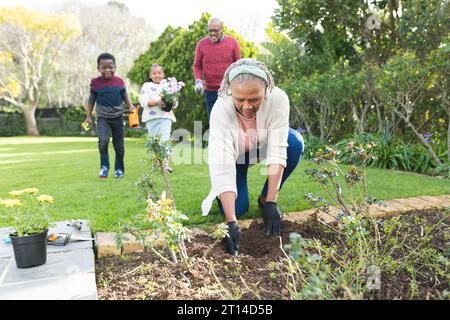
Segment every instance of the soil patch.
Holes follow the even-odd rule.
[[[208,235],[196,235],[187,246],[189,255],[195,262],[189,273],[180,266],[176,268],[169,267],[160,261],[155,254],[147,250],[120,257],[111,257],[99,259],[96,266],[98,294],[99,299],[290,299],[289,293],[286,287],[286,276],[282,265],[278,262],[285,256],[280,247],[280,237],[270,237],[263,235],[263,223],[253,222],[248,229],[243,230],[241,238],[241,251],[239,256],[233,257],[224,252],[224,244],[216,245],[210,252],[206,259],[201,258],[214,241]],[[382,272],[382,287],[377,293],[367,297],[369,299],[410,299],[412,291],[417,292],[415,299],[440,299],[444,289],[448,289],[448,274],[430,274],[424,261],[424,265],[413,266],[418,270],[412,282],[411,273],[404,270],[396,270],[390,273]],[[444,255],[448,254],[448,215],[442,210],[429,210],[427,211],[414,211],[396,218],[410,225],[409,233],[419,236],[424,233],[424,227],[431,227],[439,221],[445,220],[445,228],[441,227],[431,231],[432,235],[428,248]],[[281,238],[283,244],[289,243],[289,233],[298,231],[304,238],[317,239],[326,244],[335,243],[336,235],[331,229],[314,220],[309,220],[300,224],[284,220]],[[407,252],[400,251],[393,254],[394,259],[401,259]],[[408,245],[413,249],[417,237],[408,237]]]

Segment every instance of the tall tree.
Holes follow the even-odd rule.
[[[67,14],[50,14],[34,10],[30,10],[20,7],[0,7],[0,55],[1,59],[0,70],[0,99],[4,100],[22,111],[24,115],[28,135],[39,135],[35,117],[35,111],[41,99],[45,79],[52,77],[55,70],[55,60],[61,55],[65,45],[70,40],[80,34],[81,27],[77,19]]]
[[[418,115],[416,110],[423,104],[426,90],[432,86],[432,80],[429,76],[430,72],[430,66],[421,62],[413,52],[405,52],[404,54],[393,56],[388,62],[380,71],[380,76],[377,82],[381,97],[383,97],[386,102],[387,107],[391,108],[404,122],[417,138],[425,147],[433,158],[437,165],[443,164],[424,135],[418,129],[418,127],[413,120]]]
[[[65,56],[59,60],[59,71],[56,76],[50,80],[48,91],[50,94],[48,99],[50,104],[66,107],[73,105],[85,105],[89,94],[89,79],[98,75],[96,63],[97,56],[104,52],[109,52],[116,57],[117,75],[125,77],[132,66],[135,59],[146,50],[149,42],[156,38],[157,34],[155,30],[149,26],[143,18],[133,16],[127,7],[119,2],[111,1],[106,4],[94,6],[89,6],[78,4],[63,3],[57,10],[61,12],[71,12],[78,18],[82,27],[82,32],[78,40],[68,46]],[[77,72],[73,71],[75,65]]]
[[[352,59],[357,57],[357,47],[365,47],[367,40],[365,36],[365,27],[369,9],[367,2],[347,0],[340,1],[322,0],[278,0],[279,6],[273,19],[276,26],[283,30],[287,31],[291,38],[295,40],[298,44],[304,46],[306,51],[311,55],[318,55],[328,52],[332,54],[334,63],[341,58]]]
[[[438,102],[447,117],[447,161],[450,162],[450,102],[449,95],[450,69],[449,57],[450,55],[450,44],[448,43],[431,52],[428,56],[428,63],[430,66],[430,76],[432,83],[431,91],[434,93],[434,97]]]

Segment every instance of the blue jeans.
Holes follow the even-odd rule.
[[[204,97],[206,106],[206,110],[208,115],[208,120],[210,119],[210,115],[213,107],[218,97],[218,93],[219,92],[215,91],[204,90]]]
[[[304,150],[304,143],[302,135],[297,131],[291,128],[290,127],[288,137],[287,160],[287,165],[284,170],[280,186],[280,190],[287,179],[297,166],[300,160]],[[239,217],[245,214],[249,208],[249,197],[247,179],[247,173],[249,165],[248,161],[248,157],[246,153],[246,163],[242,164],[236,164],[236,181],[238,196],[235,203],[235,208],[236,216]],[[265,184],[261,192],[261,196],[267,196],[268,186],[268,181],[267,178]],[[224,214],[223,208],[219,199],[217,198],[221,213]]]
[[[112,133],[113,143],[114,148],[115,152],[115,170],[121,169],[124,173],[124,140],[123,121],[122,116],[118,116],[120,117],[109,119],[110,118],[97,117],[98,142],[98,146],[100,154],[100,161],[101,167],[106,166],[109,170],[109,159],[108,148],[110,135],[110,131]]]
[[[149,137],[153,137],[160,136],[160,141],[163,142],[168,141],[171,137],[171,130],[172,122],[170,119],[164,118],[157,118],[155,119],[147,120],[146,125],[148,131]]]

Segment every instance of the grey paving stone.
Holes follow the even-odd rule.
[[[57,278],[25,282],[18,284],[4,285],[0,285],[0,300],[97,300],[97,295],[95,277],[95,273],[74,273],[73,275]]]
[[[47,245],[47,263],[41,266],[24,269],[18,269],[15,263],[12,245],[4,243],[3,238],[8,237],[13,230],[12,228],[0,228],[0,300],[7,299],[15,299],[26,300],[30,299],[41,300],[69,300],[73,299],[82,300],[88,300],[97,299],[97,294],[95,278],[95,266],[92,240],[84,241],[71,241],[65,246]],[[87,220],[83,220],[81,232],[66,224],[71,221],[56,222],[49,229],[49,233],[68,233],[79,232],[88,238],[93,237]]]
[[[0,286],[7,273],[7,268],[10,264],[12,260],[12,258],[1,258],[0,261]]]
[[[49,232],[54,232],[52,231],[57,230],[59,232],[64,232],[69,233],[75,230],[73,226],[69,226],[66,224],[70,224],[71,220],[67,221],[56,222],[49,228]],[[86,232],[90,232],[90,226],[88,221],[86,220],[79,220],[82,221],[82,225],[81,223],[82,229],[79,231]]]
[[[66,246],[62,246],[48,245],[47,248],[47,252],[50,253],[66,252],[69,251],[83,249],[92,249],[93,246],[92,241],[78,241],[74,242],[69,242]]]
[[[10,235],[13,230],[12,228],[0,228],[0,259],[3,258],[12,257],[13,255],[12,247],[11,244],[5,244],[4,239]]]
[[[40,280],[63,277],[66,277],[74,273],[84,273],[95,272],[94,257],[93,249],[80,249],[63,252],[53,253],[47,254],[47,262],[43,265],[35,267],[22,269],[17,268],[14,260],[14,265],[10,267],[1,285],[17,284],[32,281]]]
[[[47,249],[48,253],[57,252],[61,252],[79,249],[89,248],[93,248],[93,241],[71,241],[65,246],[60,246],[48,245]],[[4,244],[6,243],[2,240],[10,235],[13,231],[13,228],[0,228],[0,258],[11,257],[13,256],[13,252],[11,244]],[[54,233],[73,233],[76,229],[67,225],[67,221],[63,221],[54,223],[54,226],[49,228],[49,234]],[[87,220],[80,220],[83,221],[81,233],[87,237],[92,237],[92,236],[89,224]]]
[[[80,220],[83,222],[82,227],[80,231],[71,226],[67,226],[70,221],[57,222],[52,225],[49,229],[49,234],[54,233],[60,233],[79,234],[84,236],[87,238],[93,238],[91,232],[89,224],[87,220]],[[93,248],[93,240],[89,241],[74,241],[74,239],[70,239],[72,240],[65,246],[49,246],[52,252],[62,251],[66,251],[69,247],[69,249]]]

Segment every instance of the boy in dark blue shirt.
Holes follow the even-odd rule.
[[[92,110],[96,105],[98,137],[98,144],[100,155],[100,167],[99,178],[107,178],[109,170],[109,159],[108,148],[110,133],[112,133],[113,143],[115,154],[115,172],[114,176],[117,178],[123,178],[124,174],[124,151],[123,114],[123,102],[130,108],[130,112],[134,112],[135,108],[132,104],[127,93],[124,82],[121,78],[114,75],[116,69],[114,56],[108,53],[103,53],[97,59],[97,68],[101,76],[91,80],[90,87],[90,94],[87,107],[87,116],[84,122],[90,124],[92,123]]]

